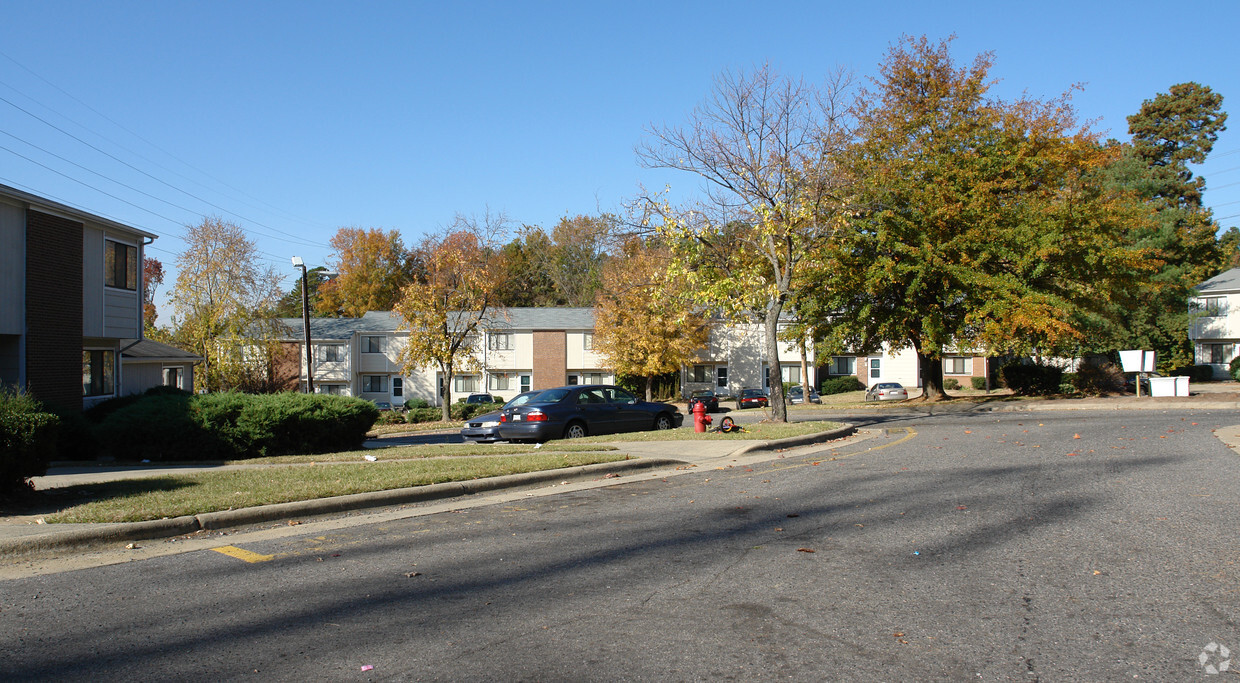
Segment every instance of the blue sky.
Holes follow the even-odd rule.
[[[7,3],[0,57],[0,181],[161,235],[148,253],[172,267],[183,226],[216,214],[249,230],[266,258],[293,279],[292,254],[316,266],[330,259],[329,239],[342,225],[400,230],[407,244],[450,223],[456,213],[505,212],[514,223],[552,227],[561,216],[615,210],[640,187],[671,186],[673,198],[690,196],[699,186],[693,177],[640,168],[633,150],[651,124],[678,124],[708,93],[715,74],[768,63],[783,73],[818,81],[839,66],[872,77],[889,46],[905,33],[940,39],[955,33],[954,54],[961,63],[992,50],[1001,96],[1055,97],[1077,83],[1085,88],[1073,97],[1080,116],[1111,137],[1128,139],[1125,117],[1172,84],[1195,79],[1225,96],[1224,109],[1240,112],[1240,79],[1233,59],[1240,4],[1213,0],[1180,7],[1164,2],[906,2],[872,3],[786,2],[457,2],[41,2]],[[1236,113],[1201,172],[1208,181],[1206,200],[1224,226],[1240,225],[1240,119]]]

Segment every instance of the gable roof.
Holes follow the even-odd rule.
[[[1235,291],[1240,291],[1240,268],[1232,268],[1209,279],[1195,287],[1196,291],[1200,294],[1209,293]]]
[[[123,360],[145,361],[152,362],[196,362],[204,360],[201,356],[163,343],[148,339],[140,339],[126,345],[122,345],[121,355]]]

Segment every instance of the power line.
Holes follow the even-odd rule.
[[[181,159],[175,155],[116,121],[34,71],[1,50],[0,55],[31,75],[118,128],[172,159],[210,179],[289,218],[302,223],[315,223],[315,222],[295,215],[249,194],[206,172]],[[5,86],[50,111],[54,112],[78,126],[93,133],[144,160],[174,175],[206,189],[211,189],[199,182],[164,166],[118,143],[44,104],[6,83],[0,81]],[[330,228],[319,222],[320,227]]]

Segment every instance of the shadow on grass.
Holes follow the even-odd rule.
[[[170,492],[187,489],[197,485],[193,481],[172,475],[99,482],[31,491],[0,503],[0,516],[51,515],[79,505],[94,502],[123,499],[155,492]]]

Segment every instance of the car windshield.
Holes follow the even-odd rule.
[[[879,388],[884,389],[897,389],[901,388],[901,385],[897,383],[885,383],[879,385]]]
[[[713,396],[713,392],[709,391],[695,391],[691,393],[691,397],[698,398],[708,398]]]
[[[505,404],[504,407],[507,408],[523,405],[532,401],[542,393],[540,392],[528,392],[530,393],[520,394]]]
[[[742,391],[742,396],[748,397],[755,396],[760,396],[763,394],[759,390],[753,389],[748,389]]]
[[[544,391],[538,394],[536,402],[532,400],[529,402],[546,403],[554,403],[563,400],[573,389],[560,388],[562,389],[553,389]]]

